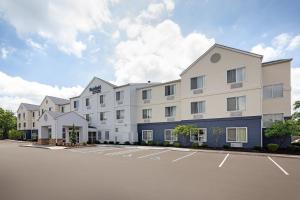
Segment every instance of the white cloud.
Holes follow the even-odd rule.
[[[252,47],[251,51],[259,54],[264,55],[264,61],[268,61],[282,57],[284,57],[287,52],[290,51],[294,50],[300,46],[300,35],[293,36],[290,34],[286,33],[282,33],[273,38],[270,46],[265,45],[264,43],[260,43]]]
[[[292,105],[296,100],[300,100],[300,78],[299,80],[300,74],[300,68],[292,68],[291,71],[291,77],[292,93]]]
[[[35,42],[31,39],[27,39],[26,42],[27,45],[35,49],[42,50],[45,48],[40,44],[36,42]]]
[[[175,4],[173,0],[164,0],[165,5],[168,12],[171,13],[174,9],[175,8]]]
[[[184,37],[181,32],[179,25],[170,20],[166,20],[155,26],[143,24],[139,24],[140,28],[136,33],[135,37],[129,37],[130,39],[120,42],[115,49],[115,60],[114,64],[115,68],[116,83],[120,84],[128,82],[144,82],[148,80],[155,81],[165,81],[174,79],[179,77],[180,72],[212,45],[214,44],[215,40],[200,33],[192,33]]]
[[[82,86],[71,87],[63,87],[53,86],[36,82],[27,81],[19,77],[10,76],[0,71],[0,107],[11,110],[16,111],[20,103],[23,102],[36,104],[40,104],[42,100],[46,95],[55,96],[63,98],[68,98],[79,95],[83,90]]]
[[[6,59],[9,52],[5,47],[2,47],[1,50],[0,55],[2,59]]]
[[[112,37],[112,38],[116,40],[119,39],[120,35],[120,33],[118,29],[117,31],[113,32]]]
[[[108,6],[108,0],[88,0],[90,1],[80,0],[75,1],[67,0],[46,0],[42,1],[38,0],[28,0],[25,2],[22,0],[2,0],[0,3],[0,8],[4,13],[3,17],[13,26],[16,28],[17,32],[22,38],[32,34],[36,34],[41,37],[54,42],[58,48],[68,54],[72,54],[81,57],[83,52],[86,48],[86,44],[78,39],[78,33],[87,33],[95,29],[100,28],[102,24],[111,22],[110,12]]]

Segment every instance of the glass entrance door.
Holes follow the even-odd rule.
[[[88,135],[88,142],[92,144],[94,144],[96,141],[96,132],[89,132]]]

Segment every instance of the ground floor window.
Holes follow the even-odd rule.
[[[175,134],[173,133],[173,129],[165,129],[164,132],[164,140],[169,142],[173,142],[178,140],[178,138],[177,134]]]
[[[226,128],[226,142],[234,142],[247,143],[247,128],[245,127],[228,127],[230,128]]]
[[[100,141],[102,138],[102,132],[100,131],[98,131],[98,140]]]
[[[193,142],[206,142],[207,140],[207,129],[205,128],[198,128],[198,132],[193,134],[190,134],[190,141]]]
[[[105,131],[105,140],[109,140],[109,131]]]
[[[88,142],[91,143],[95,143],[96,141],[96,132],[89,132],[88,135]]]
[[[148,142],[148,141],[152,141],[153,139],[153,131],[151,130],[142,130],[142,140]]]

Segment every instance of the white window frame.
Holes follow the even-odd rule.
[[[272,123],[270,125],[278,121],[284,121],[284,113],[273,113],[271,114],[263,114],[262,120],[263,128],[267,128],[265,125],[265,121],[264,120],[266,116],[267,115],[267,116],[271,116],[271,118],[272,118],[270,123]],[[275,122],[275,115],[282,115],[282,120],[276,120]]]
[[[105,121],[107,120],[106,113],[107,112],[100,112],[99,115],[100,121]],[[101,113],[103,113],[103,119],[101,120]]]
[[[226,98],[226,104],[228,113],[229,112],[244,111],[245,111],[247,106],[246,107],[247,101],[245,94],[244,96],[242,96],[230,97]],[[228,99],[229,99],[231,98],[235,98],[236,102],[235,106],[236,104],[236,106],[235,110],[228,110]],[[244,97],[245,99],[245,107],[242,109],[236,107],[240,107],[238,102],[240,97],[241,98]]]
[[[190,133],[190,142],[195,142],[200,143],[207,142],[207,128],[197,128],[198,130],[198,141],[193,139],[192,138],[192,133]],[[203,138],[199,132],[199,130],[201,130],[205,133],[202,135],[205,135]]]
[[[263,86],[263,98],[264,100],[267,99],[281,98],[284,97],[284,90],[283,85],[284,87],[283,83],[277,83],[279,84],[275,84]],[[278,96],[274,97],[274,87],[276,86],[280,86],[278,85],[282,86],[282,96]],[[271,97],[266,97],[265,94],[265,89],[267,88],[271,88],[271,95],[272,93]]]
[[[124,99],[124,90],[119,90],[121,91],[116,91],[115,96],[116,94],[115,98],[117,102],[125,100]],[[120,93],[120,99],[117,99],[117,93]]]
[[[248,143],[248,127],[226,127],[226,143]],[[236,135],[236,140],[234,141],[228,141],[228,129],[236,129],[236,134],[237,132],[237,129],[242,129],[240,128],[245,128],[246,130],[246,141],[237,141],[237,133]]]
[[[142,100],[146,100],[150,100],[152,98],[151,94],[152,96],[151,92],[152,94],[151,89],[144,89],[146,90],[142,90]],[[143,96],[144,91],[146,91],[146,98],[144,99]]]
[[[242,67],[240,67],[229,69],[226,71],[226,80],[227,84],[243,83],[245,81],[246,77],[246,67],[244,66]],[[232,71],[233,70],[237,71],[235,73],[235,82],[232,82],[228,83],[228,77],[227,75],[228,71]],[[241,70],[240,69],[242,70],[243,80],[241,81],[237,81],[238,77],[237,75],[237,73],[238,75],[237,70]]]
[[[165,85],[164,89],[165,87],[165,96],[174,96],[176,93],[176,84],[168,84],[170,85]],[[166,94],[166,87],[174,87],[173,91],[175,92],[172,94]],[[170,91],[171,91],[171,90],[170,89]]]
[[[152,109],[151,108],[149,109],[142,109],[142,119],[151,119],[152,117]],[[147,116],[148,117],[144,118],[144,110],[148,111],[147,112]],[[149,113],[149,111],[150,111],[150,112]]]
[[[149,142],[149,141],[153,141],[153,130],[142,130],[142,141]],[[147,132],[147,140],[144,140],[144,132]],[[149,132],[151,136],[151,140],[148,140],[149,137],[148,134]]]
[[[192,90],[204,89],[205,88],[206,76],[204,75],[199,75],[201,76],[191,77],[190,80],[190,89]],[[194,88],[192,89],[192,79],[193,79],[196,78],[197,82],[197,88]],[[198,79],[199,79],[202,78],[203,82],[202,87],[198,87]]]
[[[199,101],[191,102],[190,104],[191,108],[190,113],[193,115],[200,114],[204,114],[206,111],[206,102],[204,99],[203,101]],[[192,103],[197,103],[197,112],[193,113],[192,110]],[[202,112],[199,111],[200,106],[198,105],[202,104],[203,106]]]
[[[121,110],[116,110],[116,118],[117,120],[121,120],[125,118],[125,110],[123,109]],[[118,111],[120,112],[119,115],[119,119],[118,116]]]
[[[176,106],[166,106],[165,109],[165,117],[175,117],[176,115]],[[168,116],[166,110],[167,112],[167,108],[170,108],[170,114],[173,114]]]
[[[103,95],[99,95],[99,101],[100,105],[106,104],[105,103],[105,95],[101,94]],[[101,96],[102,98],[103,101],[101,103]]]
[[[178,140],[178,136],[176,133],[175,135],[173,131],[175,130],[173,129],[165,129],[164,132],[164,141],[171,142],[179,141]],[[171,140],[166,139],[166,133],[167,131],[171,131]]]
[[[105,141],[109,141],[110,137],[110,132],[108,131],[104,131],[104,139]],[[106,137],[108,134],[108,138]]]

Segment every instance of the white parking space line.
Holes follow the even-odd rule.
[[[127,150],[123,151],[125,150],[121,151],[115,152],[105,154],[105,155],[112,156],[121,155],[135,152],[144,150],[142,149],[130,149],[132,150]]]
[[[83,154],[87,153],[91,153],[96,152],[105,151],[114,149],[116,148],[96,148],[98,149],[89,150],[91,149],[82,151],[78,150],[76,150],[72,149],[68,151],[79,153],[83,153]]]
[[[184,156],[178,158],[172,161],[173,163],[183,159],[191,156],[195,154],[197,152],[193,152],[193,153],[188,154]]]
[[[229,153],[228,153],[223,160],[219,165],[218,167],[221,168],[223,164],[224,164],[227,159],[229,155]]]
[[[276,165],[285,175],[289,175],[290,174],[286,171],[277,163],[269,156],[268,155],[268,159]]]
[[[153,156],[165,153],[170,151],[172,150],[164,150],[166,151],[161,151],[159,152],[146,155],[138,157],[140,160],[140,158],[144,158]]]

